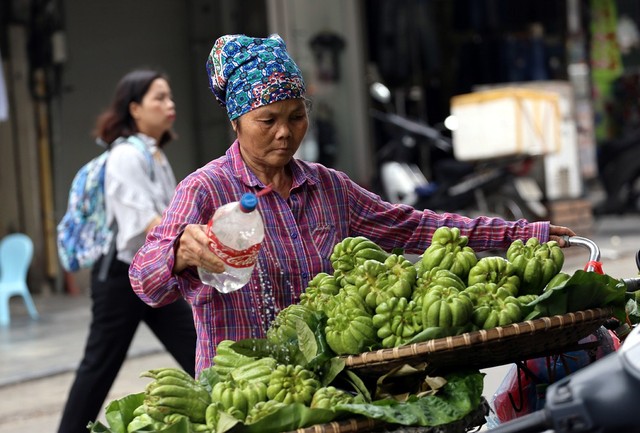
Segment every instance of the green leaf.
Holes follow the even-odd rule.
[[[276,345],[272,344],[265,338],[257,339],[242,339],[232,344],[231,349],[243,355],[257,358],[272,357],[282,364],[296,364],[320,374],[328,372],[331,368],[330,361],[335,355],[326,343],[324,328],[320,319],[320,324],[315,331],[310,328],[308,324],[303,321],[296,321],[296,338]]]
[[[319,367],[315,369],[321,381],[322,386],[326,386],[330,385],[339,374],[344,370],[345,366],[344,360],[337,357],[333,357],[322,363]]]
[[[127,431],[130,432],[141,431],[145,431],[152,430],[153,426],[156,422],[151,416],[145,413],[139,415],[130,422],[127,427]]]
[[[239,424],[239,420],[231,415],[221,410],[219,416],[215,429],[215,433],[224,433],[231,429]]]
[[[362,380],[357,374],[350,370],[346,370],[345,372],[348,378],[348,382],[353,386],[354,390],[356,390],[358,394],[363,396],[368,403],[372,398],[368,389],[365,384]]]
[[[234,433],[276,433],[295,430],[301,428],[308,427],[317,424],[324,424],[332,421],[336,416],[335,412],[331,410],[310,408],[300,403],[294,403],[280,408],[272,413],[252,424],[248,425],[238,424],[237,429],[234,429]]]
[[[336,411],[357,414],[391,423],[405,425],[415,425],[427,427],[432,427],[450,423],[461,419],[478,407],[481,401],[483,384],[483,374],[479,372],[466,373],[462,372],[446,376],[447,382],[439,393],[422,397],[411,396],[405,403],[390,399],[379,400],[369,404],[348,404],[336,406]]]
[[[636,324],[640,323],[640,310],[637,301],[635,300],[635,296],[631,295],[633,296],[627,300],[625,307],[626,312],[629,319],[632,324]]]
[[[335,353],[330,348],[326,342],[326,338],[324,330],[325,328],[326,319],[321,319],[318,328],[314,331],[314,335],[316,347],[316,356],[308,362],[308,364],[304,367],[315,372],[322,377],[323,383],[330,377],[335,377],[335,375],[345,367],[342,365],[339,371],[336,372],[332,361],[335,357]]]
[[[529,304],[535,306],[533,311],[527,319],[557,315],[594,308],[612,307],[614,316],[620,320],[625,320],[625,295],[626,289],[623,282],[607,275],[577,270],[565,284],[543,292],[536,300]]]
[[[400,255],[404,255],[404,249],[402,248],[393,248],[391,254]]]
[[[127,433],[127,427],[128,425],[134,417],[133,413],[144,401],[144,392],[128,395],[120,399],[111,401],[105,409],[105,416],[111,432],[116,433]]]
[[[304,321],[300,320],[296,322],[296,331],[298,338],[298,347],[305,362],[302,364],[304,368],[318,355],[318,345],[314,333],[308,325]]]
[[[115,433],[114,431],[110,429],[99,421],[94,422],[96,423],[89,423],[88,427],[90,432],[91,433]]]
[[[203,369],[200,373],[198,377],[198,381],[200,385],[210,393],[212,390],[214,385],[222,380],[221,376],[212,368],[210,366],[209,368]]]

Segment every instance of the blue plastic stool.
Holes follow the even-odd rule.
[[[10,321],[9,300],[12,296],[22,296],[26,307],[32,319],[36,321],[39,317],[26,282],[28,272],[33,256],[33,242],[27,235],[20,233],[6,235],[0,242],[0,325],[4,326],[9,325]]]

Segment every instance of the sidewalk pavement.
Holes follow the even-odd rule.
[[[11,322],[9,326],[0,328],[0,398],[4,403],[0,415],[0,430],[18,433],[30,431],[53,432],[76,368],[82,356],[91,318],[91,303],[87,291],[79,295],[49,294],[35,295],[34,300],[41,317],[37,322],[30,319],[20,297],[11,299]],[[635,254],[640,248],[640,216],[601,217],[595,221],[593,236],[589,236],[600,248],[604,272],[616,278],[637,277],[638,271],[635,261]],[[139,373],[147,369],[176,364],[144,323],[139,327],[128,355],[128,359],[119,376],[120,384],[114,385],[110,399],[141,391],[146,383],[137,378]],[[569,272],[583,268],[588,259],[588,251],[580,247],[571,247],[565,251],[566,260],[563,270]],[[498,385],[504,370],[497,367],[488,371],[484,394],[489,397]],[[29,418],[44,416],[45,426],[38,424],[29,424]],[[25,423],[24,429],[17,428]]]

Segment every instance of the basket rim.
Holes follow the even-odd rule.
[[[395,363],[404,359],[415,358],[421,355],[435,354],[463,348],[467,349],[489,343],[505,342],[512,339],[548,331],[574,327],[580,325],[595,322],[601,322],[612,316],[612,309],[607,307],[584,310],[530,320],[484,330],[473,331],[454,336],[449,336],[409,345],[360,353],[356,355],[349,355],[341,357],[344,361],[347,368],[357,368],[392,362]]]

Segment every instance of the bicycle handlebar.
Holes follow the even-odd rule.
[[[597,271],[601,272],[601,265],[600,260],[601,256],[599,248],[595,242],[587,238],[576,236],[563,236],[563,240],[564,240],[567,246],[579,246],[587,248],[590,252],[589,261],[584,270],[590,272]]]

